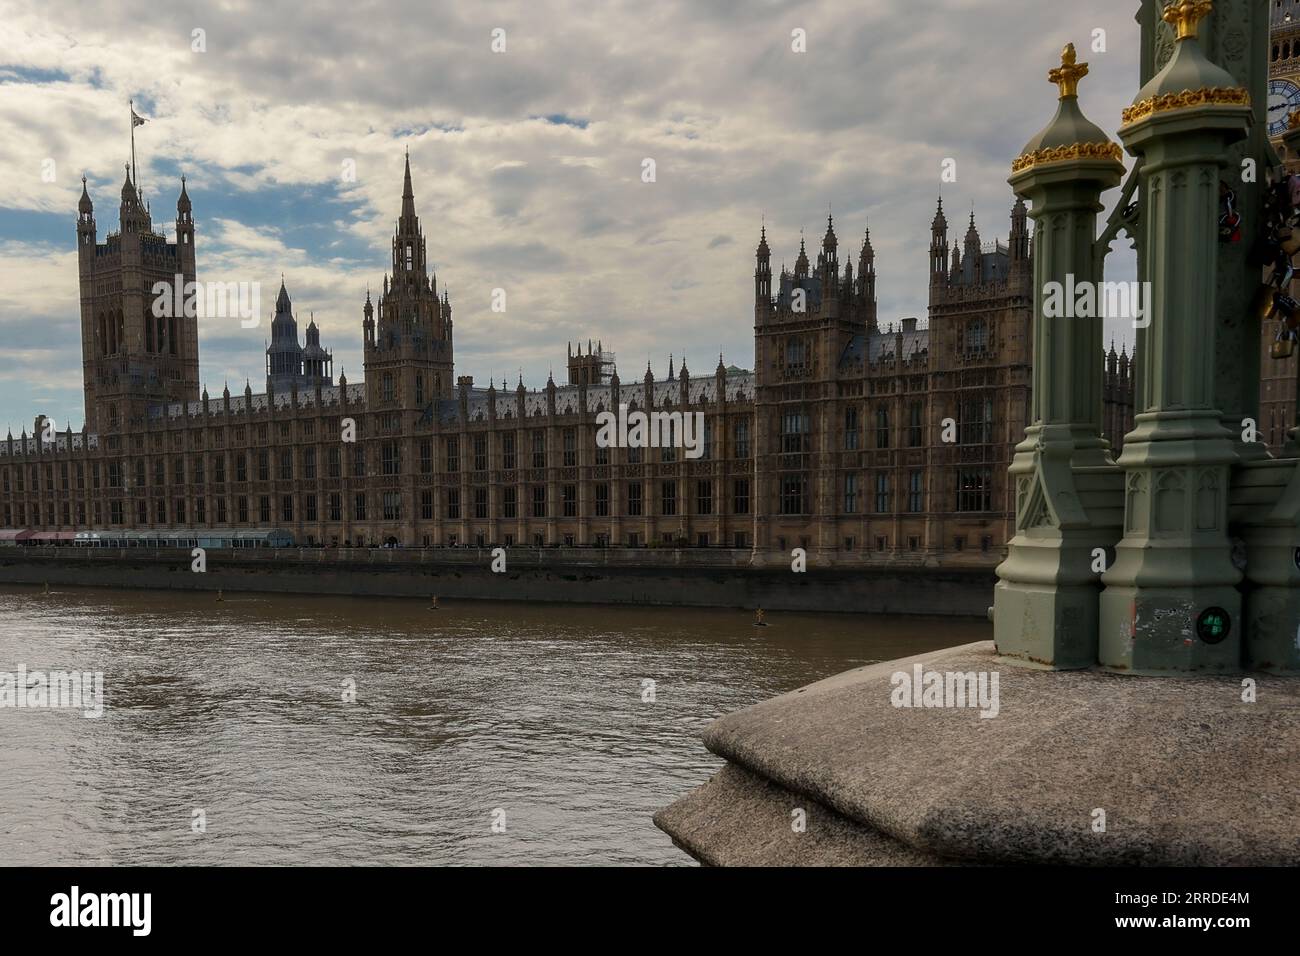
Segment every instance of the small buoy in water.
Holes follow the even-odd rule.
[[[217,602],[224,602],[223,591],[219,589],[217,597]]]
[[[768,626],[765,621],[765,612],[760,608],[756,610],[756,617],[753,626],[756,627],[764,627]]]
[[[433,595],[431,598],[430,610],[436,610],[440,609],[437,595]]]

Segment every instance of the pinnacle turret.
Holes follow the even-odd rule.
[[[944,214],[942,197],[938,199],[937,211],[932,224],[932,233],[946,236],[948,227],[948,223]]]
[[[800,254],[796,261],[795,270],[795,275],[797,278],[802,277],[807,277],[809,270],[809,262],[806,251],[804,238],[801,235]]]
[[[826,232],[823,239],[823,250],[829,260],[837,249],[837,239],[833,227],[833,217],[828,212],[828,223]]]
[[[937,210],[931,226],[932,237],[929,255],[930,261],[931,287],[944,285],[948,276],[948,239],[947,235],[948,225],[943,209],[942,196],[938,201]]]

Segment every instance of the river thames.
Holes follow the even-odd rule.
[[[772,613],[761,629],[747,611],[444,602],[438,611],[414,600],[276,595],[154,592],[0,587],[0,669],[103,671],[103,717],[89,720],[80,711],[0,708],[4,769],[0,776],[0,864],[346,864],[692,864],[651,822],[651,814],[702,783],[723,764],[699,742],[703,727],[720,715],[866,663],[991,638],[991,625],[981,620]]]

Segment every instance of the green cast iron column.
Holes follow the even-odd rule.
[[[1198,39],[1207,58],[1232,76],[1234,85],[1250,91],[1253,123],[1246,137],[1227,146],[1227,166],[1222,177],[1236,195],[1236,211],[1243,217],[1241,242],[1219,244],[1216,350],[1216,399],[1224,425],[1233,433],[1235,449],[1242,461],[1269,458],[1266,444],[1262,438],[1250,444],[1244,440],[1244,420],[1256,421],[1258,434],[1265,430],[1260,422],[1261,320],[1253,304],[1261,279],[1259,267],[1248,261],[1263,212],[1267,169],[1278,160],[1267,136],[1269,48],[1269,2],[1221,2],[1203,24]],[[1246,159],[1254,160],[1248,175],[1245,165]]]
[[[1216,401],[1216,351],[1219,183],[1228,145],[1246,136],[1251,122],[1249,96],[1228,73],[1206,60],[1196,38],[1198,23],[1213,9],[1209,0],[1180,0],[1165,7],[1163,17],[1178,30],[1175,50],[1166,64],[1143,88],[1126,114],[1120,135],[1130,152],[1143,157],[1144,280],[1149,281],[1150,323],[1141,360],[1146,366],[1135,424],[1118,463],[1125,469],[1125,529],[1101,596],[1100,663],[1107,668],[1133,673],[1232,672],[1242,668],[1240,573],[1233,565],[1228,533],[1228,501],[1231,467],[1239,461],[1233,434],[1223,427]]]
[[[1061,668],[1085,668],[1096,664],[1100,570],[1096,549],[1110,549],[1119,538],[1122,513],[1122,476],[1108,455],[1109,444],[1101,437],[1103,332],[1100,308],[1078,310],[1072,289],[1097,288],[1102,275],[1094,251],[1101,192],[1117,186],[1124,172],[1121,149],[1081,114],[1076,84],[1088,72],[1069,45],[1049,79],[1060,86],[1059,108],[1051,123],[1025,146],[1009,180],[1019,197],[1031,200],[1034,227],[1034,312],[1031,422],[1008,470],[1016,490],[1016,530],[1005,561],[999,567],[994,607],[995,639],[999,653],[1010,660]]]
[[[1267,87],[1269,68],[1269,22],[1272,3],[1259,0],[1219,0],[1198,28],[1198,43],[1207,60],[1231,74],[1234,86],[1244,87],[1251,92],[1254,124],[1247,137],[1227,146],[1222,180],[1236,195],[1236,210],[1242,217],[1242,242],[1219,244],[1215,377],[1215,400],[1225,427],[1234,434],[1236,452],[1243,461],[1269,457],[1264,441],[1244,442],[1244,419],[1259,420],[1261,322],[1253,303],[1260,280],[1260,269],[1248,261],[1263,210],[1266,170],[1277,160],[1267,136]],[[1145,0],[1139,18],[1142,29],[1142,84],[1147,83],[1168,61],[1177,47],[1176,27],[1164,20],[1162,0]],[[1245,159],[1254,160],[1251,168],[1242,165]]]

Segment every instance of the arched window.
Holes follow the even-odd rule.
[[[801,338],[793,338],[787,339],[785,363],[787,366],[797,368],[806,365],[807,356],[805,344]]]
[[[395,384],[393,376],[391,372],[384,372],[381,379],[381,401],[393,401],[395,398]]]
[[[969,326],[967,335],[966,348],[967,352],[983,352],[987,347],[987,332],[983,322],[977,320]]]

